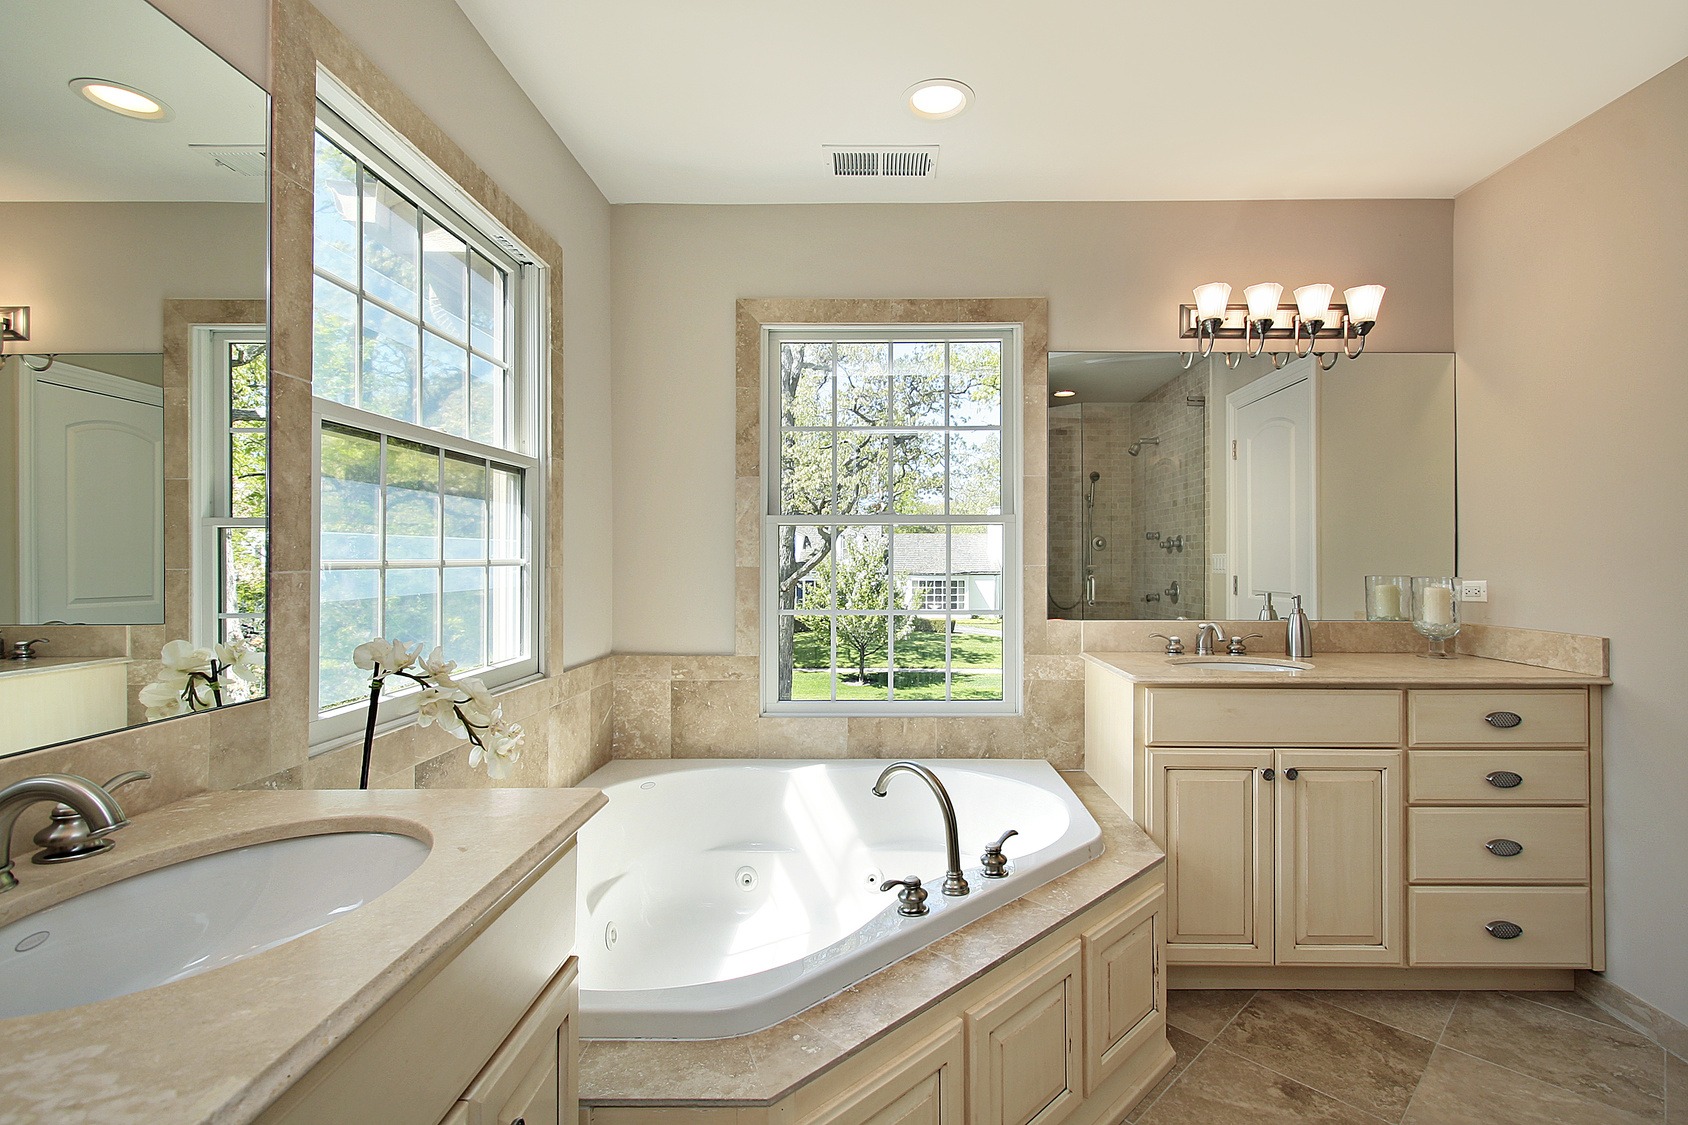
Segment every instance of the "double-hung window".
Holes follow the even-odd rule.
[[[1016,712],[1020,701],[1018,329],[1011,326],[889,327],[767,330],[763,343],[766,374],[762,583],[762,709],[770,714],[983,714]]]
[[[496,687],[537,673],[540,646],[538,527],[542,527],[542,460],[544,274],[514,239],[461,190],[357,103],[344,96],[320,105],[315,157],[313,388],[317,447],[318,575],[314,741],[331,740],[354,730],[370,678],[352,664],[355,646],[376,636],[443,648],[446,657]]]

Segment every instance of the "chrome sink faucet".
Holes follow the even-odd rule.
[[[902,771],[913,773],[925,781],[939,801],[945,825],[948,869],[941,889],[944,895],[955,897],[968,895],[970,889],[961,869],[957,823],[953,804],[944,786],[931,770],[917,763],[899,760],[885,768],[872,788],[874,795],[882,798],[887,795],[887,782],[893,774]]]
[[[40,801],[60,802],[75,810],[87,823],[90,837],[99,837],[123,827],[129,823],[119,804],[104,788],[86,779],[66,774],[49,774],[20,780],[0,789],[0,893],[18,886],[18,881],[12,870],[11,840],[16,821],[25,808]]]
[[[1215,643],[1224,644],[1225,640],[1223,632],[1219,626],[1211,622],[1202,622],[1197,627],[1197,642],[1196,655],[1203,656],[1211,656],[1216,654]]]

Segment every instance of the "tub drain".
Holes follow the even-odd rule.
[[[759,879],[758,875],[754,868],[745,866],[738,869],[735,875],[735,880],[740,889],[748,891],[753,889],[757,886]]]
[[[50,931],[40,931],[28,935],[14,946],[16,952],[28,952],[44,944],[50,937]]]
[[[607,949],[612,949],[616,943],[618,938],[618,933],[615,924],[611,923],[606,926],[604,933],[604,942]]]

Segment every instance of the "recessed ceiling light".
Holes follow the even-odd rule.
[[[70,87],[99,107],[135,119],[154,121],[168,120],[173,115],[172,110],[160,100],[134,87],[101,78],[76,78],[69,83]]]
[[[1053,392],[1053,397],[1060,398],[1072,397],[1076,395],[1076,391],[1071,389],[1061,389]]]
[[[929,119],[945,119],[958,115],[969,106],[974,96],[971,88],[964,83],[951,79],[932,79],[920,82],[909,88],[906,95],[911,111],[918,116]]]

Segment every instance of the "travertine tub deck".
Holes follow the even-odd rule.
[[[551,860],[605,800],[597,790],[508,789],[488,790],[225,792],[201,794],[135,818],[109,854],[52,868],[20,863],[20,886],[0,900],[0,926],[100,884],[229,848],[303,835],[350,831],[396,832],[432,843],[420,868],[386,894],[320,930],[254,957],[175,983],[62,1011],[0,1021],[12,1048],[0,1062],[0,1122],[97,1121],[104,1125],[251,1121],[438,955],[466,934],[537,868]]]
[[[764,1031],[734,1038],[702,1041],[628,1040],[583,1040],[579,1097],[583,1103],[616,1106],[675,1104],[762,1106],[771,1104],[982,975],[1053,930],[1072,915],[1164,862],[1164,854],[1084,773],[1061,774],[1101,826],[1105,851],[1101,856],[811,1008]]]

